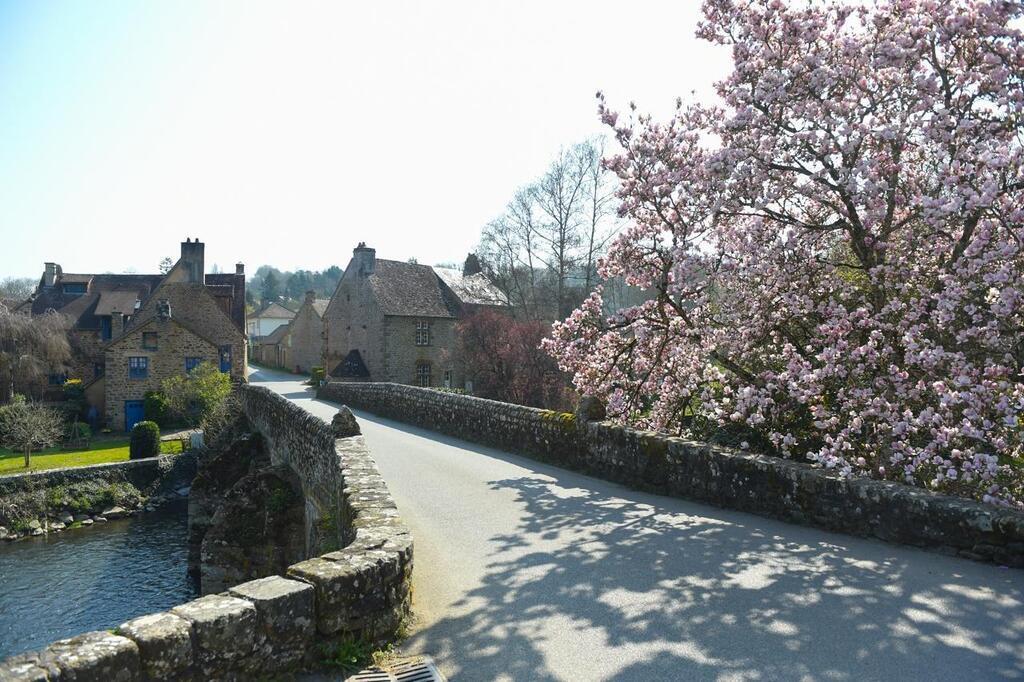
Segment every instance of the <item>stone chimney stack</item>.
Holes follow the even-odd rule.
[[[305,294],[304,302],[311,305],[315,302],[315,290],[308,290]]]
[[[43,284],[44,287],[49,288],[54,286],[57,278],[62,272],[61,268],[58,264],[51,262],[46,262],[44,271]]]
[[[463,269],[463,276],[468,277],[482,272],[481,264],[477,255],[473,253],[469,253],[465,261]]]
[[[185,242],[181,243],[181,255],[180,259],[186,274],[187,282],[203,284],[205,280],[204,244],[197,239],[193,242],[189,237]]]
[[[236,275],[244,275],[245,270],[244,269],[244,264],[242,263],[236,263],[236,267],[235,272]]]
[[[114,310],[111,315],[111,338],[115,339],[119,337],[123,331],[124,327],[124,314]]]
[[[357,268],[357,273],[366,276],[374,274],[375,265],[375,249],[366,246],[366,242],[360,242],[353,252],[353,265]]]

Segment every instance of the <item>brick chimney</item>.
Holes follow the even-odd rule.
[[[60,265],[52,262],[46,262],[44,266],[43,287],[50,288],[54,286],[57,278],[62,272]]]
[[[375,267],[375,249],[366,246],[366,242],[360,242],[353,252],[353,264],[358,274],[366,276],[373,274]]]
[[[181,255],[180,260],[186,274],[187,282],[203,284],[205,280],[204,244],[197,239],[193,242],[189,237],[185,242],[181,243]]]

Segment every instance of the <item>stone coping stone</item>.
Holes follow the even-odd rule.
[[[193,660],[192,628],[190,622],[179,616],[169,613],[156,613],[136,618],[119,626],[117,632],[135,642],[139,649],[142,672],[150,679],[176,679],[189,673]]]
[[[253,603],[258,615],[260,641],[256,644],[268,654],[280,655],[284,649],[293,657],[304,654],[305,644],[313,638],[315,631],[315,595],[313,586],[307,583],[278,576],[271,576],[241,584],[229,589],[229,594]]]
[[[220,594],[215,594],[202,597],[171,609],[171,613],[191,623],[198,662],[205,672],[219,663],[235,661],[247,657],[254,649],[256,637],[257,611],[253,603],[244,599]]]
[[[94,631],[53,643],[39,655],[42,666],[46,668],[51,680],[57,679],[61,682],[130,682],[139,679],[140,671],[139,649],[133,640],[104,631]]]

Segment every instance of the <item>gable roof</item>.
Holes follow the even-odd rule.
[[[382,259],[376,259],[373,273],[366,277],[383,315],[451,318],[458,316],[458,302],[441,282],[430,266]],[[346,273],[355,269],[349,268]]]
[[[162,275],[143,275],[101,274],[92,275],[60,274],[53,287],[39,287],[34,297],[18,309],[30,311],[34,315],[40,315],[51,309],[67,316],[75,327],[81,329],[100,329],[100,316],[108,313],[97,312],[98,305],[105,294],[116,294],[120,302],[132,297],[132,307],[121,311],[127,314],[133,313],[135,300],[145,300],[156,289],[163,277]],[[84,294],[65,294],[62,285],[66,283],[81,283],[88,282],[89,292]],[[115,299],[111,298],[111,306]]]
[[[265,306],[252,316],[252,318],[294,319],[296,313],[275,302],[271,302]]]
[[[210,324],[218,316],[230,325],[232,335],[244,336],[243,330],[218,301],[216,297],[205,284],[182,282],[170,282],[164,281],[150,296],[129,322],[129,327],[134,327],[140,325],[156,316],[159,299],[165,299],[170,306],[172,318],[176,319],[188,328],[201,328],[205,330],[216,329]]]
[[[281,343],[285,337],[291,330],[290,324],[285,324],[279,326],[268,335],[264,336],[259,343],[262,345],[275,345]]]
[[[315,299],[312,305],[314,311],[318,316],[322,318],[329,304],[330,300],[328,299]]]
[[[461,270],[451,268],[433,267],[434,271],[437,275],[453,292],[462,304],[469,305],[500,306],[507,306],[508,302],[503,293],[482,273],[464,275]]]
[[[131,337],[136,333],[160,321],[158,317],[151,317],[141,323],[125,329],[123,333],[119,335],[111,341],[109,347],[119,344],[126,339]],[[207,336],[201,333],[188,324],[172,317],[165,320],[163,322],[176,324],[213,347],[217,348],[218,344]]]

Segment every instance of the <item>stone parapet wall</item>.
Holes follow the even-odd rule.
[[[575,416],[398,384],[332,382],[320,388],[318,397],[467,440],[504,449],[636,488],[826,529],[927,548],[968,558],[1024,568],[1024,513],[889,482],[858,478],[845,479],[833,473],[798,462],[625,428],[608,422],[578,421]]]
[[[282,398],[255,386],[241,389],[243,407],[252,422],[263,434],[281,462],[287,462],[315,493],[330,497],[327,487],[334,481],[339,487],[337,498],[343,548],[290,566],[284,576],[272,576],[244,583],[219,594],[208,595],[164,612],[136,618],[110,631],[96,631],[56,642],[43,650],[0,661],[0,682],[28,680],[44,682],[95,680],[130,682],[149,680],[235,680],[270,679],[316,661],[323,646],[350,639],[380,645],[394,638],[411,607],[412,539],[361,436],[326,441],[331,429]]]

